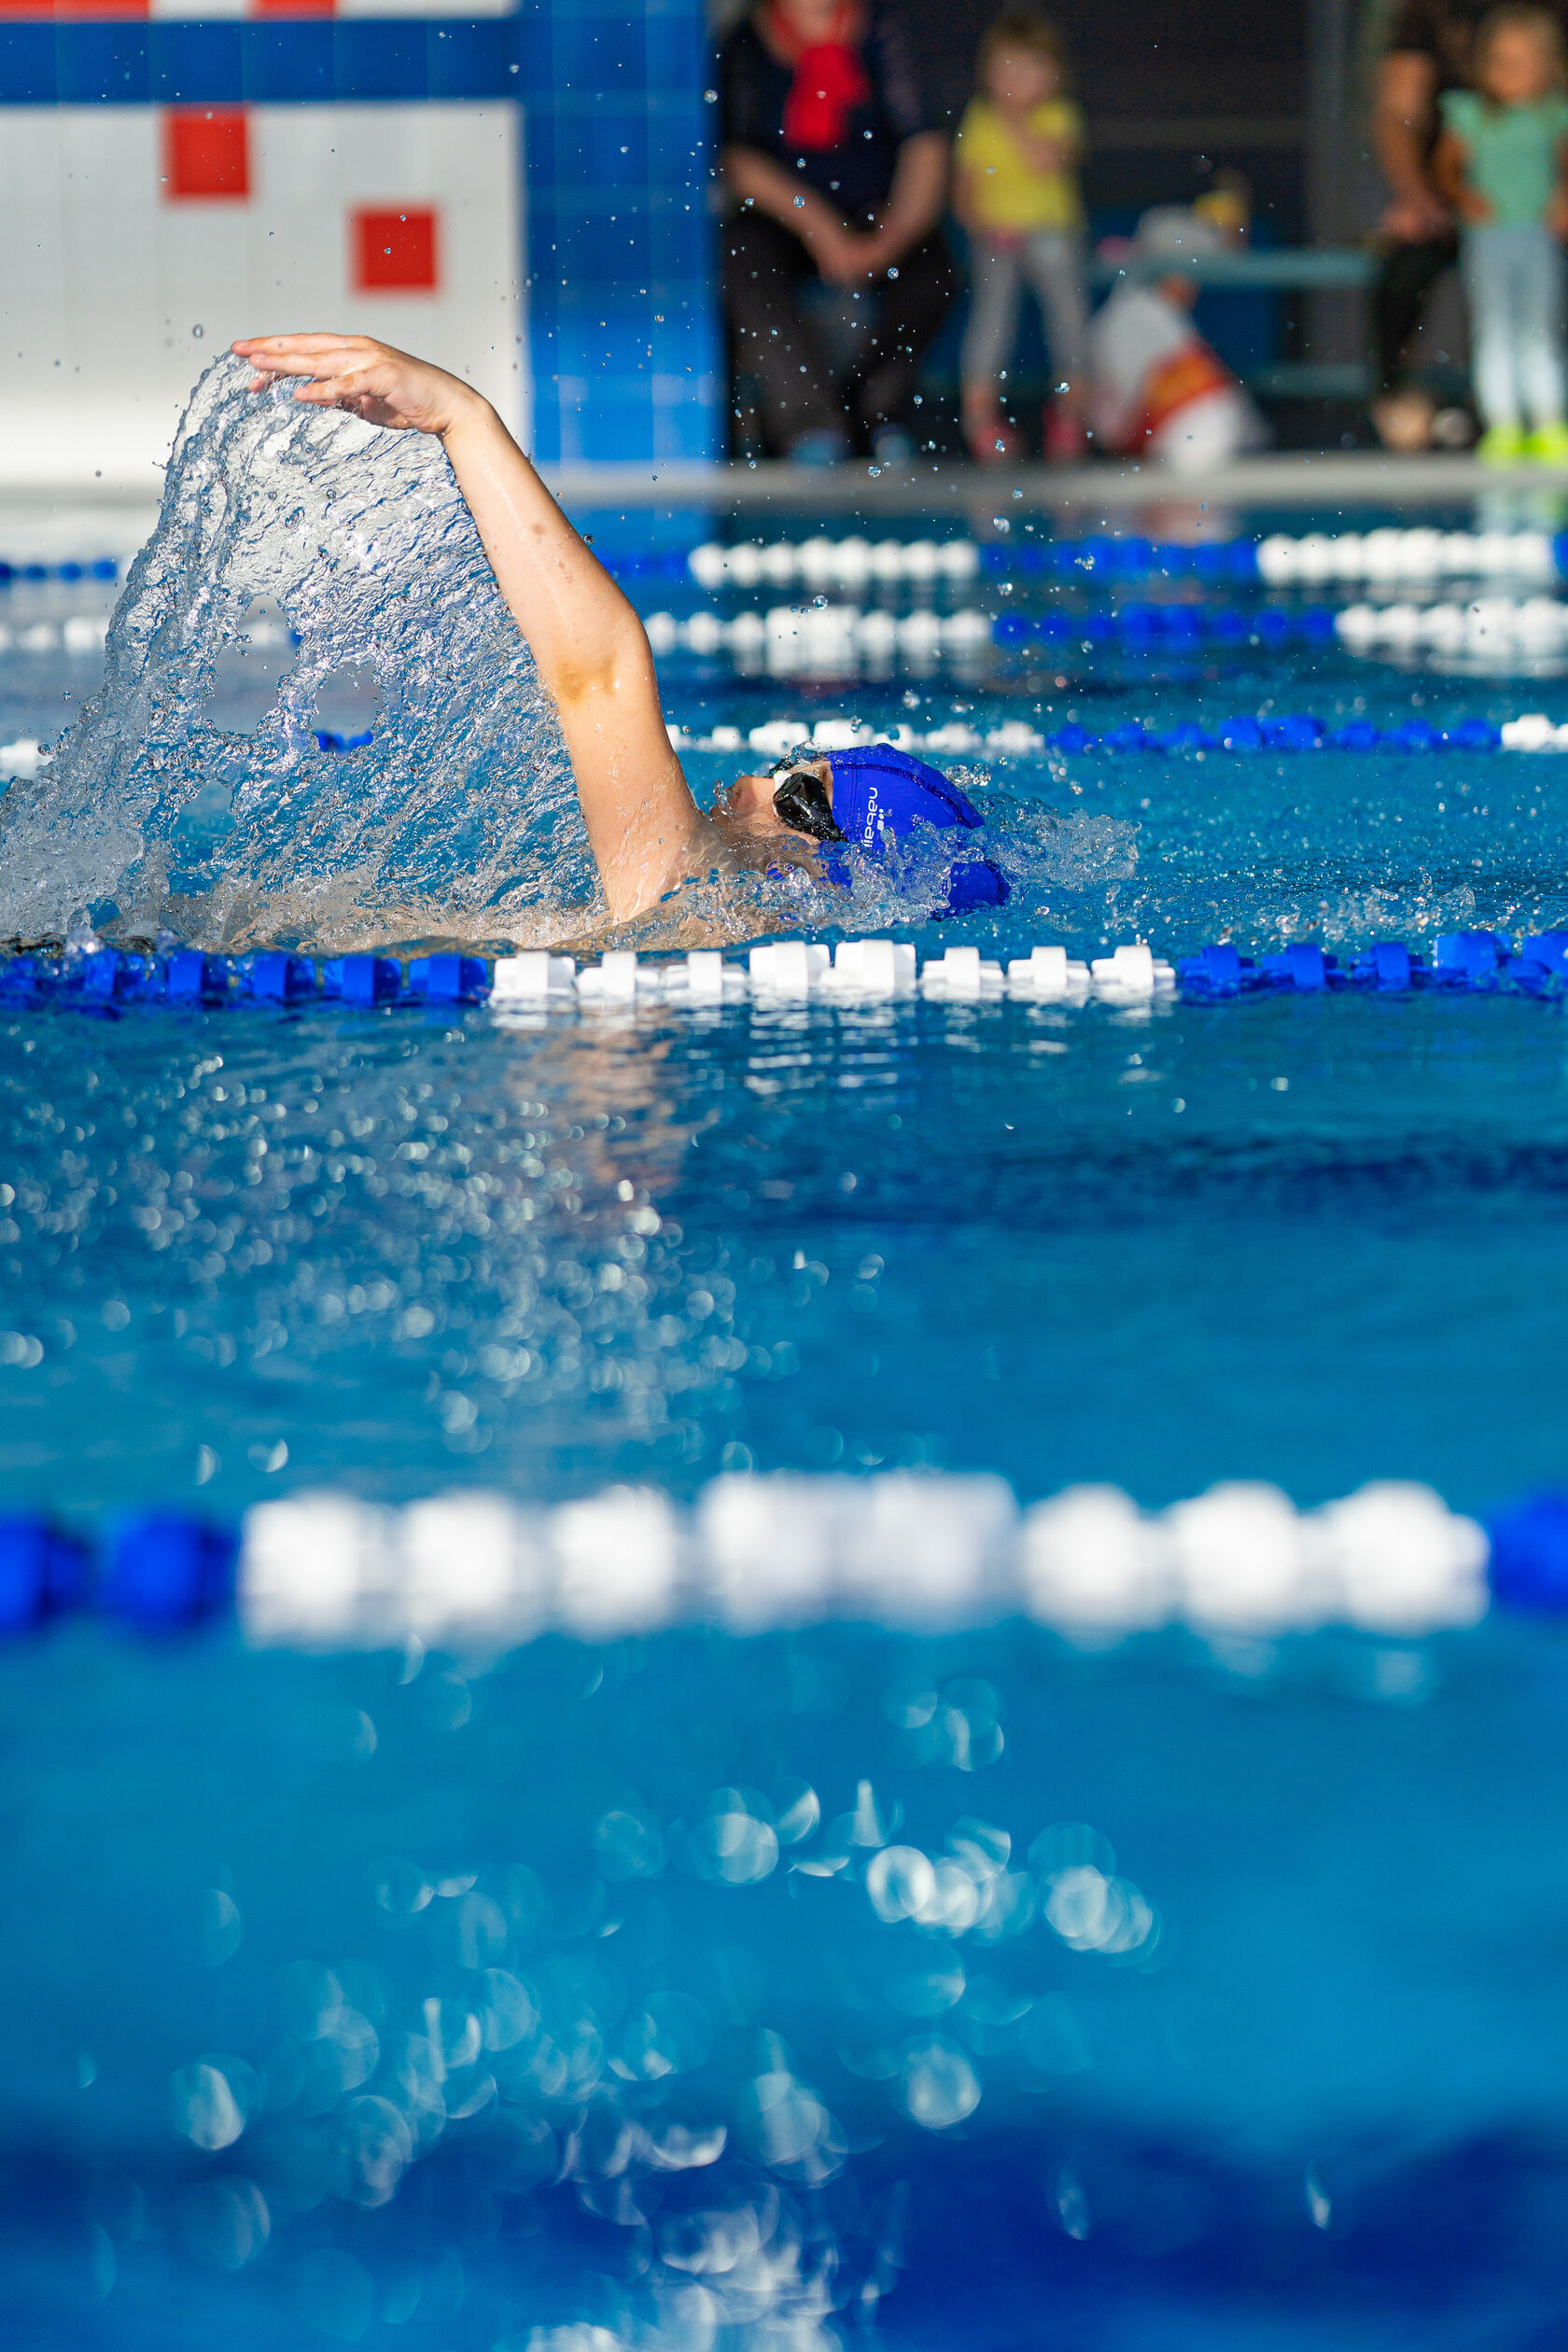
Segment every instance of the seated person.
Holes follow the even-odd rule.
[[[1226,243],[1219,228],[1183,206],[1159,206],[1143,217],[1131,252],[1129,274],[1093,317],[1090,329],[1091,371],[1095,382],[1094,426],[1102,446],[1114,454],[1152,456],[1177,470],[1197,471],[1225,462],[1267,438],[1263,421],[1233,374],[1198,332],[1191,317],[1198,288],[1195,276],[1180,264],[1219,254]],[[1156,274],[1162,260],[1172,265],[1167,273]]]
[[[883,464],[913,455],[907,418],[919,359],[953,298],[955,273],[939,229],[946,190],[948,144],[929,117],[911,63],[902,19],[885,0],[760,0],[723,44],[721,59],[722,165],[733,209],[723,230],[725,299],[736,368],[756,379],[770,444],[798,463],[833,463],[851,454],[851,434]],[[806,295],[822,288],[839,288],[872,313],[847,413]]]
[[[647,635],[636,611],[581,539],[487,401],[444,371],[362,336],[299,334],[239,341],[231,348],[254,369],[254,392],[281,377],[301,377],[296,400],[345,411],[385,429],[421,431],[440,437],[502,593],[555,704],[609,915],[619,925],[646,915],[688,883],[772,874],[793,865],[833,884],[849,880],[838,844],[876,861],[916,823],[971,832],[983,821],[964,795],[935,770],[888,745],[791,758],[770,774],[740,777],[707,814],[699,810],[669,739]],[[1004,903],[1009,886],[997,866],[978,854],[949,868],[942,904],[911,905],[914,916]],[[719,935],[738,938],[778,928],[764,905],[736,890]],[[710,907],[695,920],[713,931]]]

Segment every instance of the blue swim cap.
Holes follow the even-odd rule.
[[[934,767],[890,745],[881,744],[863,749],[831,751],[826,755],[832,777],[833,818],[845,834],[863,851],[875,851],[880,832],[894,835],[908,832],[917,819],[938,827],[979,828],[984,820],[966,796]]]
[[[917,820],[938,828],[979,829],[985,820],[963,792],[935,768],[891,745],[880,744],[862,749],[829,751],[826,755],[833,781],[833,815],[843,834],[865,854],[875,856],[883,840],[908,833]],[[937,913],[959,914],[980,906],[1004,904],[1010,893],[1006,878],[988,858],[956,863],[950,871],[948,898]]]

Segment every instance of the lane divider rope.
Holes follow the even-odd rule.
[[[956,721],[923,732],[903,722],[878,731],[847,721],[773,720],[746,729],[722,723],[695,735],[677,722],[666,729],[677,750],[760,755],[771,762],[809,747],[814,753],[885,742],[940,761],[981,754],[1020,759],[1053,751],[1065,755],[1143,753],[1163,756],[1220,752],[1241,756],[1326,750],[1394,753],[1568,750],[1568,728],[1536,712],[1497,724],[1473,716],[1441,729],[1413,719],[1388,729],[1360,718],[1335,726],[1311,713],[1251,716],[1242,712],[1207,725],[1188,721],[1169,730],[1153,730],[1132,721],[1098,734],[1071,721],[1048,733],[1021,721],[1006,721],[982,731]],[[0,746],[0,777],[35,776],[48,757],[48,748],[31,737]],[[315,737],[321,750],[348,756],[374,742],[374,731],[352,735],[319,730]]]
[[[1340,617],[1325,607],[1215,607],[1187,603],[1128,603],[1087,612],[990,613],[971,607],[939,615],[927,607],[900,616],[882,609],[836,604],[773,607],[765,612],[748,610],[728,619],[704,609],[683,620],[665,610],[650,614],[645,623],[653,654],[662,659],[679,648],[708,659],[725,651],[735,659],[819,663],[854,653],[873,660],[968,658],[992,647],[1016,651],[1032,644],[1091,651],[1113,645],[1133,651],[1177,651],[1200,647],[1282,651],[1294,646],[1332,647]]]
[[[935,759],[979,754],[1023,757],[1045,753],[1147,753],[1166,756],[1222,751],[1241,756],[1324,750],[1407,753],[1558,749],[1555,727],[1542,713],[1497,723],[1473,716],[1441,728],[1413,718],[1389,729],[1360,718],[1334,725],[1312,713],[1252,715],[1237,714],[1207,725],[1190,721],[1164,731],[1129,721],[1098,734],[1071,721],[1047,733],[1015,720],[982,731],[958,721],[922,732],[902,723],[878,731],[846,721],[774,720],[745,729],[721,724],[698,736],[673,723],[668,731],[675,749],[734,754],[754,752],[770,761],[805,751],[813,754],[884,742]]]
[[[1035,539],[1012,535],[994,542],[816,536],[804,541],[705,543],[690,551],[609,550],[601,558],[619,579],[671,581],[690,580],[706,588],[910,582],[963,584],[984,575],[1133,580],[1153,577],[1218,583],[1312,584],[1358,580],[1389,581],[1491,577],[1547,581],[1568,578],[1568,533],[1385,527],[1366,532],[1274,534],[1259,539],[1161,543],[1135,534]],[[116,581],[124,570],[119,558],[103,557],[50,563],[0,560],[0,585]]]
[[[189,947],[160,955],[74,945],[59,957],[27,952],[0,962],[0,1011],[68,1010],[112,1018],[146,1005],[212,1009],[245,1003],[287,1009],[323,1002],[357,1010],[488,1006],[497,1014],[574,1009],[709,1011],[745,1001],[763,1007],[780,1001],[853,1004],[919,998],[941,1004],[999,1001],[1074,1005],[1095,999],[1116,1007],[1181,999],[1200,1003],[1270,994],[1519,994],[1557,1001],[1568,993],[1568,929],[1545,931],[1515,942],[1498,931],[1477,930],[1438,935],[1429,959],[1402,941],[1376,941],[1343,960],[1315,942],[1296,942],[1254,960],[1225,940],[1171,963],[1142,942],[1119,943],[1106,956],[1079,961],[1061,944],[1036,945],[1025,955],[994,961],[974,945],[955,945],[919,963],[913,945],[885,938],[770,942],[750,946],[744,964],[707,949],[663,960],[616,949],[580,969],[574,957],[540,948],[493,959],[454,953],[410,959],[370,953],[315,961],[289,951],[270,951],[234,960]]]
[[[1023,1510],[1000,1477],[887,1471],[869,1477],[722,1474],[684,1510],[657,1490],[621,1485],[549,1509],[488,1491],[462,1491],[391,1508],[329,1491],[256,1504],[236,1525],[178,1509],[131,1512],[91,1538],[41,1513],[0,1517],[0,1634],[15,1638],[86,1612],[150,1634],[231,1624],[250,1646],[329,1652],[426,1645],[500,1652],[549,1631],[601,1641],[695,1622],[746,1634],[839,1619],[913,1629],[966,1628],[1020,1616],[1071,1636],[1123,1636],[1181,1624],[1205,1635],[1272,1637],[1337,1626],[1407,1639],[1477,1626],[1492,1604],[1561,1614],[1568,1605],[1568,1497],[1546,1494],[1477,1520],[1451,1511],[1428,1486],[1383,1480],[1316,1509],[1299,1510],[1276,1486],[1234,1481],[1153,1513],[1113,1486],[1075,1487]]]
[[[761,661],[787,675],[793,665],[819,669],[856,659],[924,663],[973,659],[992,647],[1007,654],[1041,648],[1090,653],[1106,649],[1170,654],[1201,650],[1273,652],[1336,646],[1350,653],[1464,655],[1478,659],[1557,657],[1568,650],[1568,601],[1539,594],[1525,599],[1484,595],[1468,601],[1356,603],[1337,611],[1324,606],[1208,606],[1193,602],[1129,602],[1093,610],[1007,611],[997,615],[968,608],[942,614],[924,608],[903,615],[850,605],[777,607],[724,618],[705,609],[682,619],[662,610],[646,618],[651,648],[661,660],[679,649],[707,660],[725,653],[743,665]],[[47,631],[23,633],[40,641]]]
[[[962,583],[979,577],[1049,577],[1096,581],[1160,577],[1216,583],[1315,584],[1339,581],[1393,581],[1489,577],[1547,581],[1568,578],[1568,533],[1384,527],[1364,532],[1287,534],[1191,543],[1156,542],[1134,534],[1043,539],[1012,533],[984,545],[966,539],[868,540],[855,533],[839,539],[819,534],[803,541],[704,543],[683,556],[665,551],[617,553],[609,559],[619,576],[630,579],[690,579],[709,592],[722,588],[857,586],[866,582]]]

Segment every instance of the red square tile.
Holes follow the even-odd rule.
[[[278,18],[302,18],[331,17],[337,13],[336,0],[248,0],[248,13],[255,17]]]
[[[166,112],[164,119],[164,195],[174,199],[244,199],[250,195],[247,121],[243,108],[210,108]]]
[[[434,292],[438,286],[437,216],[431,207],[401,207],[394,209],[357,209],[352,216],[353,285],[357,292],[411,291]]]

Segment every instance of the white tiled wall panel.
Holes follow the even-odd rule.
[[[483,389],[514,428],[527,432],[522,282],[519,111],[509,104],[417,104],[250,108],[250,197],[170,201],[162,190],[161,109],[101,106],[0,107],[0,489],[46,483],[154,489],[185,397],[209,357],[238,334],[331,326],[373,334],[437,357]],[[433,206],[439,217],[440,283],[435,292],[353,294],[351,216],[356,206]]]
[[[421,18],[448,17],[466,20],[511,15],[515,9],[515,0],[336,0],[333,15],[377,18],[409,16]],[[202,19],[241,19],[257,14],[249,0],[149,0],[147,12],[152,17],[182,20]]]

